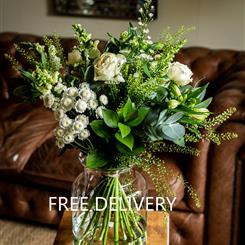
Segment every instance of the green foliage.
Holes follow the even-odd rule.
[[[86,167],[91,168],[101,168],[103,167],[109,162],[108,157],[108,156],[101,151],[97,150],[93,150],[87,155],[86,160]]]

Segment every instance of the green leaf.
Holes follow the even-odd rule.
[[[165,124],[171,124],[176,122],[182,118],[183,117],[183,113],[179,112],[178,112],[174,114],[167,119],[164,123]]]
[[[126,155],[130,155],[134,154],[128,147],[121,143],[122,142],[117,141],[116,143],[116,147],[119,152]]]
[[[28,72],[21,69],[20,68],[21,75],[26,78],[32,81],[33,83],[35,80],[32,75],[32,74]]]
[[[138,111],[138,116],[134,119],[130,121],[129,120],[126,124],[130,127],[135,127],[142,123],[145,118],[148,114],[150,110],[150,108],[146,107],[140,107]]]
[[[131,130],[131,128],[130,127],[119,122],[118,125],[119,129],[121,133],[122,138],[124,138],[130,134]]]
[[[108,157],[102,152],[98,150],[95,150],[91,152],[87,155],[86,160],[86,166],[89,168],[100,168],[106,165],[109,161]]]
[[[126,120],[124,121],[127,121],[129,117],[133,114],[134,110],[134,106],[130,98],[128,98],[126,103],[123,107],[122,110],[124,119]]]
[[[92,82],[94,78],[94,67],[93,66],[89,66],[86,70],[84,76],[84,80],[88,83]]]
[[[102,111],[103,119],[107,126],[111,127],[112,128],[117,128],[118,122],[119,121],[117,113],[111,110],[107,109],[103,109]]]
[[[204,101],[200,103],[195,106],[197,108],[207,108],[210,104],[212,102],[212,98],[209,98]]]
[[[204,86],[200,87],[194,88],[192,93],[190,95],[191,98],[196,98],[202,100],[204,97],[206,93],[206,90],[209,84],[205,84]]]
[[[91,122],[90,125],[95,134],[99,136],[100,137],[107,139],[111,137],[111,133],[109,129],[105,124],[103,120],[95,120]]]
[[[162,132],[169,138],[173,140],[176,140],[184,136],[185,134],[185,127],[182,125],[178,123],[173,123],[175,124],[163,125],[162,128]]]
[[[121,132],[118,132],[115,134],[115,138],[120,142],[126,146],[131,150],[133,149],[134,143],[134,138],[132,134],[131,133],[127,136],[124,138],[123,139],[120,133]]]
[[[150,79],[151,75],[150,72],[148,68],[147,63],[145,63],[143,67],[144,72]]]

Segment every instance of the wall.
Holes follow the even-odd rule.
[[[191,26],[195,26],[197,30],[188,35],[188,45],[203,46],[214,48],[222,48],[245,49],[245,18],[244,14],[245,6],[245,0],[158,0],[159,4],[159,16],[157,20],[151,23],[150,27],[153,38],[155,40],[168,25],[175,32],[180,25]],[[90,31],[95,38],[106,39],[106,31],[116,35],[127,27],[127,21],[119,20],[94,19],[84,18],[48,16],[47,0],[0,0],[0,31],[16,31],[24,33],[33,33],[41,35],[54,32],[62,36],[72,36],[70,25],[74,23],[80,23]]]

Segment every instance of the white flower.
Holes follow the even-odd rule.
[[[69,111],[73,108],[75,102],[73,98],[68,96],[64,96],[61,100],[61,106],[64,110]]]
[[[54,113],[55,119],[59,121],[61,119],[65,116],[65,111],[62,109],[57,109],[57,111],[56,109]]]
[[[66,88],[67,87],[60,82],[59,81],[55,87],[54,86],[54,91],[58,93],[59,94],[61,94]]]
[[[72,127],[75,132],[79,132],[84,129],[85,129],[86,125],[85,127],[85,123],[84,125],[83,122],[79,121],[74,121],[73,125],[72,126]]]
[[[59,123],[59,125],[60,127],[65,129],[66,128],[67,128],[72,125],[73,121],[74,120],[70,119],[66,114],[63,118],[62,117]]]
[[[99,98],[99,102],[100,100],[101,104],[106,105],[108,104],[108,99],[106,95],[101,95]]]
[[[99,118],[103,119],[103,113],[102,112],[104,108],[105,110],[105,107],[103,106],[99,106],[98,108],[97,106],[96,113],[96,117]]]
[[[91,97],[92,93],[90,89],[88,88],[84,88],[80,90],[79,93],[79,94],[83,100],[84,99],[86,101],[88,101]]]
[[[55,98],[53,94],[49,93],[48,93],[44,95],[43,98],[44,106],[48,108],[51,108],[55,101]]]
[[[84,124],[86,128],[89,123],[89,118],[87,116],[83,114],[84,115],[80,115],[76,116],[75,121],[78,121]]]
[[[67,95],[71,97],[77,97],[78,95],[78,89],[75,87],[70,87],[65,91],[66,95]]]
[[[63,129],[59,127],[54,130],[54,135],[58,138],[59,138],[63,137],[65,132],[64,129]]]
[[[63,139],[64,143],[67,144],[72,143],[75,139],[73,134],[68,134],[64,136]]]
[[[61,149],[62,148],[63,148],[65,144],[64,144],[63,140],[59,139],[56,139],[56,146]]]
[[[187,65],[182,64],[178,62],[175,62],[170,64],[168,71],[169,78],[177,83],[177,85],[179,85],[181,86],[189,84],[191,81],[192,83],[192,78],[191,78],[193,74],[191,70],[189,69]]]
[[[85,82],[81,82],[83,83],[79,84],[79,87],[80,89],[89,88],[89,84]]]
[[[76,102],[75,106],[75,110],[80,113],[86,112],[84,111],[86,110],[88,105],[87,104],[84,100],[80,99]]]
[[[88,101],[88,107],[93,110],[94,110],[98,107],[98,103],[97,100],[92,100],[92,99]]]
[[[122,65],[126,62],[126,57],[121,54],[117,55],[113,53],[105,52],[98,58],[95,64],[94,69],[94,80],[96,81],[100,80],[101,81],[109,81],[124,82],[124,80],[121,74],[121,69]]]
[[[78,138],[81,140],[87,139],[90,135],[90,134],[89,130],[85,129],[83,130],[79,133]]]
[[[73,50],[72,52],[68,53],[68,60],[67,64],[70,65],[74,65],[80,63],[82,60],[81,54],[79,50]]]

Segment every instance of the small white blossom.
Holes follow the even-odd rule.
[[[54,130],[54,135],[58,138],[59,138],[63,137],[65,132],[64,129],[63,129],[59,127]]]
[[[150,33],[149,32],[149,29],[147,28],[142,30],[144,31],[143,32],[146,34]]]
[[[99,118],[103,119],[103,113],[102,112],[104,108],[105,110],[105,107],[103,106],[99,106],[96,110],[96,117]]]
[[[53,94],[49,93],[48,93],[44,95],[43,98],[44,106],[48,108],[51,108],[54,102],[55,102],[55,98]]]
[[[89,88],[89,84],[85,82],[81,82],[83,83],[79,84],[79,88],[82,89],[87,88],[88,89]]]
[[[151,19],[153,17],[153,13],[150,13],[149,16]]]
[[[61,106],[64,110],[69,111],[74,107],[74,104],[75,102],[73,98],[68,96],[64,96],[61,100]]]
[[[78,89],[75,87],[70,87],[65,91],[66,95],[67,95],[71,97],[77,97],[78,95]]]
[[[59,81],[55,87],[54,86],[54,91],[59,94],[61,94],[66,88],[67,87],[60,82]]]
[[[108,99],[106,95],[101,95],[99,98],[99,102],[100,100],[101,104],[106,105],[108,104]]]
[[[84,124],[86,128],[89,123],[89,118],[87,116],[83,114],[84,115],[80,115],[76,116],[75,121],[78,121]]]
[[[57,109],[56,111],[55,109],[54,115],[56,120],[58,121],[64,117],[65,115],[65,111],[62,109]]]
[[[72,143],[75,139],[73,134],[68,134],[64,136],[63,139],[64,143],[67,144]]]
[[[92,94],[90,89],[88,88],[83,88],[85,89],[81,89],[79,92],[79,94],[83,100],[84,99],[86,101],[88,101],[91,97]]]
[[[93,110],[94,110],[98,107],[98,103],[97,100],[92,100],[92,99],[88,101],[88,107]]]
[[[56,146],[61,149],[62,148],[63,148],[65,144],[64,144],[63,140],[59,139],[56,139]]]
[[[80,99],[76,102],[75,106],[75,110],[80,113],[86,112],[84,111],[86,110],[88,105],[87,104],[84,100]]]
[[[90,135],[90,134],[89,130],[85,129],[83,130],[79,133],[78,137],[80,140],[84,140],[88,138]]]
[[[79,132],[84,129],[85,129],[86,125],[85,127],[85,123],[84,125],[81,121],[74,121],[73,125],[72,126],[72,127],[75,132]]]
[[[66,114],[60,121],[59,123],[60,127],[65,129],[66,128],[70,127],[72,125],[73,121],[74,120],[70,119]]]

